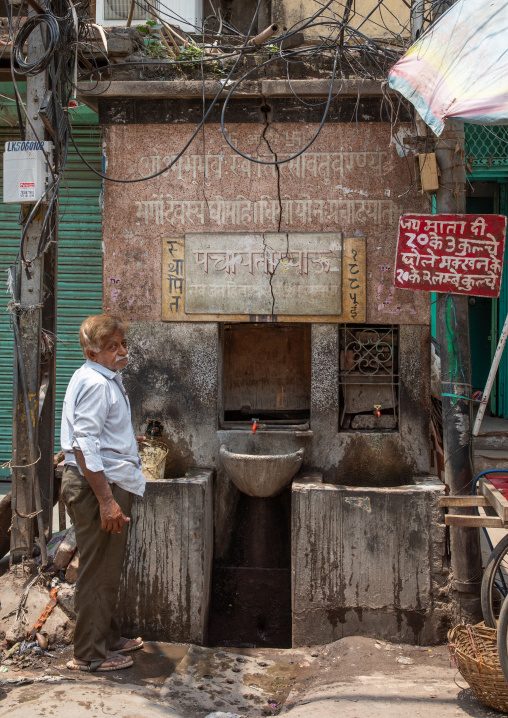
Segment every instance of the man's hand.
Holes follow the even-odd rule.
[[[101,527],[103,530],[113,533],[111,534],[121,533],[124,523],[131,520],[123,514],[117,502],[112,497],[111,499],[100,503]]]
[[[77,462],[90,485],[99,503],[101,519],[101,528],[106,531],[113,533],[121,533],[124,523],[131,520],[124,515],[118,503],[114,500],[111,488],[103,472],[104,471],[94,472],[90,471],[86,466],[85,460],[81,450],[75,448],[74,452],[76,457]]]
[[[144,436],[138,435],[140,436],[136,436],[136,440],[139,442],[145,441],[146,440],[146,436]]]

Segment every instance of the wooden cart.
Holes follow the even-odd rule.
[[[478,494],[474,495],[447,496],[439,499],[439,506],[444,508],[489,507],[494,510],[497,516],[478,516],[467,514],[446,514],[445,519],[445,526],[452,526],[495,528],[508,528],[508,499],[485,477],[479,477],[477,485]]]

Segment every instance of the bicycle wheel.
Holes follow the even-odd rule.
[[[497,644],[499,660],[506,680],[508,683],[508,601],[504,601],[501,609],[497,629]]]
[[[508,592],[508,533],[496,546],[492,552],[485,568],[481,586],[481,603],[484,621],[486,626],[492,628],[496,628],[504,600]]]

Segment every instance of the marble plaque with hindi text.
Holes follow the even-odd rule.
[[[332,233],[191,233],[185,235],[185,310],[187,314],[292,315],[339,315],[342,310],[342,234]]]

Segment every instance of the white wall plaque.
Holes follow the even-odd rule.
[[[342,311],[342,233],[258,233],[240,234],[218,233],[185,234],[185,313],[190,314],[266,315],[340,315]]]

